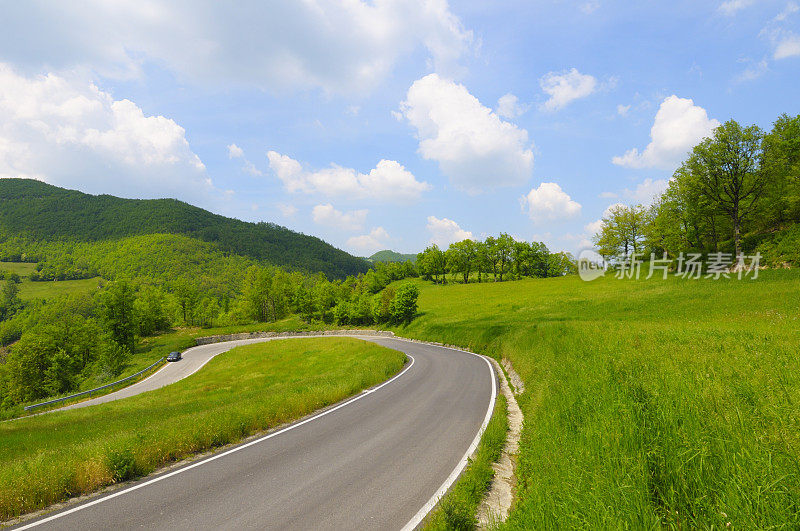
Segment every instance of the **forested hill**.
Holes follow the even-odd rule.
[[[77,191],[60,188],[36,180],[20,179],[0,179],[0,233],[23,234],[40,239],[63,239],[81,241],[98,241],[144,234],[164,233],[181,234],[216,244],[221,250],[267,261],[272,264],[314,272],[323,272],[329,277],[338,278],[367,271],[369,263],[334,247],[318,238],[298,233],[272,223],[250,223],[218,215],[174,199],[141,200],[120,198],[107,195],[94,196]]]
[[[403,262],[407,261],[416,262],[417,254],[404,254],[390,250],[383,250],[375,253],[367,259],[372,262]]]

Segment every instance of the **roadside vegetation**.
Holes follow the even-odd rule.
[[[275,340],[239,347],[214,358],[199,372],[172,385],[127,399],[82,409],[62,411],[0,423],[0,521],[118,482],[145,475],[163,466],[201,452],[222,446],[302,417],[320,408],[340,401],[397,373],[405,362],[405,355],[397,351],[359,340],[347,338]]]
[[[507,405],[505,397],[501,393],[497,398],[491,419],[482,435],[479,446],[469,464],[452,488],[439,502],[437,506],[424,521],[423,530],[465,530],[474,529],[477,524],[476,513],[483,498],[490,488],[494,473],[492,466],[499,458],[504,447],[508,430]]]
[[[800,523],[800,359],[800,273],[796,270],[766,270],[755,280],[719,279],[619,280],[607,277],[585,283],[576,276],[498,283],[443,286],[420,284],[420,317],[397,331],[410,337],[459,345],[476,352],[510,360],[525,382],[526,392],[517,399],[525,416],[517,468],[517,501],[506,527],[513,529],[568,528],[729,528],[796,528]]]

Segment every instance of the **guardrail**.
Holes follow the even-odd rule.
[[[58,403],[82,396],[89,395],[94,393],[117,385],[139,377],[157,366],[164,361],[165,357],[163,357],[148,367],[134,374],[120,380],[89,390],[44,402],[23,407],[25,411],[29,411],[41,407]]]

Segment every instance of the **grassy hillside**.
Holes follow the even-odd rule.
[[[404,254],[389,250],[383,250],[375,253],[367,259],[372,262],[403,262],[407,261],[416,262],[416,254]]]
[[[222,251],[234,253],[292,268],[325,273],[330,277],[340,278],[368,270],[368,263],[334,247],[317,238],[301,234],[271,223],[249,223],[215,214],[174,199],[142,200],[124,199],[106,195],[95,196],[56,187],[35,180],[17,179],[0,179],[0,235],[26,234],[35,239],[55,240],[94,241],[114,239],[136,235],[159,233],[180,234],[217,244]]]
[[[346,338],[324,338],[275,341],[236,348],[215,358],[196,374],[167,387],[121,401],[0,423],[0,521],[76,495],[94,491],[106,485],[149,473],[159,467],[199,452],[221,446],[303,416],[315,410],[343,399],[388,378],[403,366],[405,354],[367,342]]]
[[[519,401],[525,416],[518,467],[517,504],[506,527],[511,529],[586,528],[727,528],[797,528],[800,524],[800,327],[800,272],[795,270],[762,271],[759,280],[661,280],[641,281],[601,279],[587,284],[576,277],[499,283],[441,286],[423,285],[420,296],[421,316],[399,332],[409,336],[461,345],[482,353],[509,358],[528,386]]]

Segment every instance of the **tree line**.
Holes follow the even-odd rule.
[[[715,129],[712,135],[695,146],[672,176],[666,189],[651,206],[633,205],[618,205],[610,209],[602,221],[602,228],[593,240],[603,256],[625,256],[635,253],[676,256],[682,253],[727,253],[734,257],[742,253],[760,253],[768,264],[777,265],[787,264],[800,265],[800,116],[791,117],[784,114],[777,119],[768,133],[754,125],[744,126],[733,120],[729,120]]]
[[[475,241],[468,239],[450,244],[446,251],[433,244],[417,255],[416,265],[421,276],[436,283],[447,283],[447,274],[451,274],[451,280],[458,280],[464,283],[488,281],[490,276],[492,281],[499,282],[527,277],[543,278],[561,276],[576,272],[575,260],[569,252],[551,253],[544,243],[520,241],[505,233],[501,233],[499,237],[488,236],[484,241]]]

